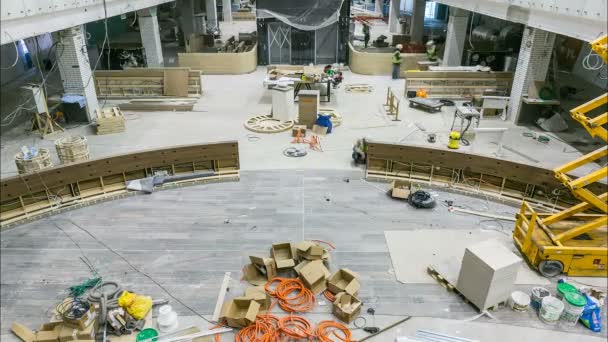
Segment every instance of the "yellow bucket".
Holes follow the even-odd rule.
[[[460,133],[456,131],[452,131],[449,136],[448,148],[455,149],[459,149]]]

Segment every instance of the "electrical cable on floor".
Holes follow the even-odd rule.
[[[9,37],[13,43],[15,50],[15,60],[12,65],[6,68],[4,67],[0,68],[2,70],[8,70],[14,67],[15,67],[19,60],[19,56],[20,56],[16,41],[13,38],[8,32],[8,31],[5,30],[4,33],[9,36]]]
[[[91,233],[86,229],[77,224],[72,220],[68,219],[69,222],[84,232],[105,248],[109,251],[117,256],[121,259],[132,269],[150,280],[174,300],[199,317],[211,324],[217,324],[218,322],[211,321],[176,297],[170,292],[161,284],[151,277],[151,276],[135,267],[130,261],[110,247],[102,241],[97,238]]]

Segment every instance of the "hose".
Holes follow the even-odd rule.
[[[302,339],[311,339],[313,336],[313,332],[311,323],[306,318],[299,316],[290,315],[284,317],[279,320],[279,328],[282,333],[287,336],[293,338],[297,340]]]
[[[326,289],[323,293],[323,294],[328,301],[333,302],[336,300],[335,296],[331,291],[327,290]]]
[[[334,342],[336,341],[349,342],[353,341],[351,332],[349,328],[341,323],[333,321],[322,321],[317,324],[315,331],[315,334],[319,341],[324,342]],[[336,340],[332,339],[332,337],[338,338]]]
[[[316,303],[316,299],[314,295],[303,283],[300,279],[296,279],[275,277],[265,285],[265,291],[271,296],[277,298],[279,306],[286,312],[306,312],[312,310],[312,309]],[[270,287],[277,282],[277,284],[274,290]]]

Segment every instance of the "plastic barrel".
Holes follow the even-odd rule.
[[[568,283],[564,282],[562,283],[558,283],[557,286],[557,290],[556,297],[560,299],[560,300],[564,298],[565,293],[572,292],[578,293],[578,289],[574,286]]]
[[[556,324],[560,318],[561,315],[564,309],[564,303],[559,299],[552,296],[548,296],[543,298],[541,303],[541,307],[539,311],[539,317],[542,322],[549,324]]]
[[[541,287],[534,287],[533,289],[532,287],[530,298],[531,296],[531,305],[534,309],[538,311],[539,310],[541,306],[541,302],[544,297],[550,296],[550,291],[545,288]]]
[[[574,326],[578,321],[582,313],[587,302],[585,297],[579,293],[573,292],[565,293],[563,301],[564,305],[564,309],[560,317],[560,321],[565,325],[570,326]]]

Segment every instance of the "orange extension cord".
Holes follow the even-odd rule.
[[[334,300],[336,299],[334,294],[328,290],[325,290],[323,293],[323,294],[328,301],[332,302],[336,301]]]
[[[295,312],[306,312],[312,310],[316,303],[316,299],[313,293],[308,289],[305,286],[300,279],[283,278],[278,277],[274,278],[265,285],[265,291],[271,296],[277,298],[278,304],[284,311],[292,313]],[[277,283],[274,290],[272,289],[272,285]]]
[[[353,342],[352,337],[350,329],[346,326],[338,322],[332,321],[320,321],[317,326],[314,333],[318,340],[322,342],[334,342],[338,341],[347,342]],[[336,340],[332,339],[332,336],[338,339]]]
[[[297,340],[300,339],[310,339],[314,337],[311,323],[305,318],[300,316],[289,315],[289,316],[282,317],[279,321],[279,328],[283,336],[286,336]]]

